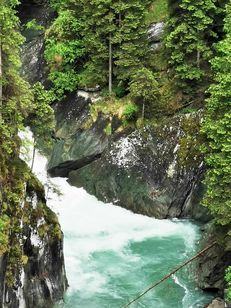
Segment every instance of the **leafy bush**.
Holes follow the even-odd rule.
[[[128,103],[125,107],[123,112],[123,116],[125,119],[126,120],[134,120],[136,117],[139,109],[138,106],[133,103]]]
[[[229,266],[226,271],[225,280],[227,282],[228,286],[227,299],[230,300],[231,300],[231,266]]]

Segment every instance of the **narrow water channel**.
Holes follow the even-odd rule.
[[[65,301],[57,307],[70,308],[117,308],[121,307],[151,284],[165,275],[195,253],[200,234],[198,226],[189,221],[173,220],[159,220],[135,214],[119,207],[102,203],[82,189],[70,186],[64,178],[48,178],[46,170],[46,158],[36,151],[34,171],[47,188],[48,205],[58,214],[64,236],[64,245],[65,261],[69,288],[65,296]],[[175,276],[153,290],[131,307],[163,308],[190,308],[202,307],[211,299],[194,285],[191,268],[187,267]],[[58,194],[52,191],[57,190]]]

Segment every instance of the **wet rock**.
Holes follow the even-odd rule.
[[[31,237],[25,244],[24,248],[29,258],[29,262],[24,268],[24,273],[22,273],[22,284],[23,292],[22,292],[26,307],[52,307],[56,301],[63,299],[63,295],[67,287],[67,282],[65,274],[63,250],[63,239],[60,240],[56,239],[50,241],[48,240],[43,243],[33,243]]]
[[[105,128],[110,121],[105,115],[99,114],[94,123],[84,129],[84,123],[88,122],[90,101],[74,93],[56,108],[57,127],[56,132],[57,137],[49,165],[49,171],[52,175],[69,177],[69,182],[78,187],[83,187],[90,193],[105,202],[110,202],[136,212],[159,218],[184,217],[192,217],[204,220],[208,220],[207,210],[199,206],[199,197],[203,188],[200,183],[204,170],[203,163],[195,161],[189,166],[181,166],[177,155],[180,149],[180,140],[184,134],[181,124],[181,119],[186,116],[181,116],[173,118],[157,128],[148,128],[128,132],[116,133],[111,136],[105,135]],[[120,123],[115,119],[111,119],[114,133]]]
[[[157,43],[161,42],[164,34],[164,30],[165,24],[164,22],[158,22],[160,23],[156,23],[152,25],[151,25],[148,31],[149,42],[150,41],[152,43]]]
[[[215,241],[218,243],[206,252],[197,260],[196,265],[196,271],[197,283],[200,288],[206,291],[214,292],[219,294],[220,296],[224,297],[225,281],[224,282],[225,271],[227,267],[231,265],[231,245],[230,238],[226,237],[227,231],[225,228],[219,227],[212,224],[208,224],[204,237],[201,244],[202,248],[206,247],[211,243]]]
[[[45,0],[38,1],[34,0],[34,1],[25,0],[21,2],[19,9],[19,15],[23,28],[22,33],[26,39],[26,43],[22,47],[22,68],[21,72],[23,77],[30,83],[33,84],[38,81],[45,83],[47,79],[48,69],[45,62],[44,55],[44,30],[39,30],[25,29],[24,24],[33,19],[35,19],[38,24],[44,27],[44,29],[48,27],[54,17],[54,13],[51,9],[49,5],[49,1]]]
[[[45,308],[53,307],[54,303],[63,299],[63,295],[67,288],[67,282],[64,263],[63,246],[63,237],[47,234],[47,236],[41,238],[38,233],[37,226],[45,222],[45,218],[38,220],[35,226],[35,222],[30,225],[25,225],[22,229],[22,248],[23,254],[27,259],[25,266],[20,266],[15,276],[14,283],[12,287],[7,286],[6,272],[9,261],[9,256],[6,254],[0,257],[0,306],[10,308]],[[45,202],[44,193],[41,188],[37,191],[33,191],[33,208],[35,211],[37,206],[41,207],[41,203]],[[49,228],[55,227],[52,223],[47,221],[46,223],[49,224]],[[52,211],[47,208],[49,215],[55,215]],[[34,214],[31,214],[30,220],[35,219]],[[30,191],[29,198],[30,200],[32,191]],[[46,205],[44,204],[44,212],[46,209]],[[59,227],[56,222],[56,228]]]
[[[101,200],[105,202],[112,202],[135,212],[144,214],[158,218],[183,217],[187,217],[192,212],[192,208],[195,204],[192,203],[198,190],[198,187],[203,167],[198,165],[188,169],[181,166],[177,160],[177,153],[179,149],[179,139],[182,133],[178,125],[174,126],[165,126],[162,131],[157,131],[150,129],[146,129],[142,131],[136,131],[127,136],[122,137],[116,141],[111,143],[107,150],[102,154],[101,158],[86,166],[80,169],[70,172],[69,177],[69,182],[74,185],[78,186],[82,186],[90,193],[95,195]]]
[[[89,125],[89,127],[85,127],[87,122],[89,119],[89,106],[91,102],[87,97],[81,96],[77,93],[72,93],[60,104],[56,108],[56,118],[57,122],[56,133],[56,140],[48,167],[49,171],[52,175],[67,176],[69,171],[82,167],[100,157],[100,156],[107,147],[109,141],[109,137],[104,131],[110,120],[102,114],[100,114],[95,122]]]
[[[228,306],[225,306],[225,304],[224,300],[220,298],[217,298],[213,300],[212,303],[205,307],[210,308],[224,308]]]
[[[38,23],[43,26],[46,27],[51,23],[53,16],[54,18],[54,13],[51,8],[49,4],[49,0],[20,0],[20,5],[18,9],[18,14],[22,24],[24,24],[29,21],[33,19],[35,19],[37,23]]]
[[[26,43],[22,48],[22,64],[23,64],[21,72],[22,76],[31,84],[33,84],[39,81],[44,82],[45,82],[47,75],[47,71],[45,68],[45,62],[43,54],[44,52],[44,39],[42,35],[39,36]]]

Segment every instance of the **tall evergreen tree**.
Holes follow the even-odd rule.
[[[70,70],[76,73],[80,80],[78,81],[82,86],[86,85],[91,86],[98,84],[102,86],[108,84],[110,93],[113,79],[128,81],[131,75],[142,63],[148,52],[147,29],[145,22],[145,14],[151,2],[150,0],[141,1],[105,0],[76,0],[74,1],[68,0],[61,3],[58,7],[59,16],[51,28],[48,35],[46,56],[49,63],[57,62],[58,66],[53,72],[53,77],[58,71],[62,72],[65,65]],[[72,53],[73,46],[81,41],[82,47],[74,50],[82,50],[82,54]],[[68,19],[61,25],[60,19],[69,13]],[[70,60],[66,55],[70,53],[74,58]],[[73,27],[68,27],[71,21]],[[62,48],[58,49],[62,44]]]
[[[137,69],[141,69],[145,62],[149,53],[148,41],[147,36],[147,25],[145,22],[145,15],[148,11],[152,1],[148,0],[134,0],[123,1],[114,1],[112,5],[113,9],[115,12],[117,28],[113,39],[115,46],[115,51],[114,55],[115,67],[116,72],[115,73],[116,77],[120,80],[129,80],[131,75],[136,73]]]
[[[209,91],[210,96],[206,105],[207,108],[206,115],[203,126],[203,130],[206,134],[208,139],[208,153],[206,159],[209,169],[206,176],[207,192],[204,199],[204,204],[210,209],[219,224],[226,225],[231,223],[231,201],[230,194],[231,172],[231,2],[226,7],[226,14],[224,30],[226,35],[224,39],[216,45],[217,56],[211,61],[213,70],[214,79],[214,83],[210,86]]]
[[[179,85],[186,91],[194,88],[199,82],[203,81],[208,73],[208,65],[212,55],[212,43],[216,35],[216,34],[213,30],[214,17],[218,12],[217,0],[181,0],[175,1],[169,0],[169,4],[170,18],[168,23],[167,34],[165,42],[168,54],[170,68]]]

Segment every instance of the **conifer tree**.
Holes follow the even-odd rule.
[[[170,16],[165,43],[167,49],[169,60],[169,64],[173,74],[179,85],[186,91],[194,88],[199,82],[203,81],[208,71],[208,65],[212,55],[212,43],[216,35],[213,29],[214,17],[218,10],[214,0],[181,0],[175,1],[169,0],[169,6]]]
[[[213,70],[214,79],[214,83],[210,86],[209,91],[210,96],[206,105],[207,110],[203,126],[203,131],[207,134],[208,144],[206,160],[209,169],[206,176],[207,192],[204,199],[204,205],[210,209],[218,223],[223,225],[227,225],[231,223],[231,201],[230,194],[231,172],[231,4],[229,3],[226,7],[226,14],[224,30],[226,35],[224,39],[216,45],[217,56],[211,61]]]
[[[145,14],[147,13],[152,1],[148,0],[131,0],[125,1],[119,0],[121,1],[114,1],[112,5],[116,15],[117,27],[116,32],[113,39],[115,46],[115,51],[114,55],[116,70],[116,77],[120,80],[129,80],[131,75],[135,74],[137,70],[142,68],[149,53],[149,49],[147,35],[147,25],[145,22]]]
[[[59,15],[48,33],[46,57],[51,66],[52,74],[54,83],[66,84],[59,77],[57,72],[63,72],[65,66],[68,67],[68,71],[75,72],[78,80],[77,83],[83,86],[94,86],[98,84],[102,86],[107,84],[111,93],[113,79],[128,81],[132,73],[141,65],[148,53],[147,26],[145,23],[145,14],[151,2],[150,0],[141,1],[141,0],[132,1],[116,0],[76,0],[74,1],[68,0],[55,5]],[[61,24],[62,16],[66,16],[69,14],[68,20]],[[68,59],[68,54],[73,55],[73,59]],[[75,52],[71,48],[77,44]],[[81,42],[81,47],[79,48],[79,42]],[[56,67],[53,63],[56,62]]]

